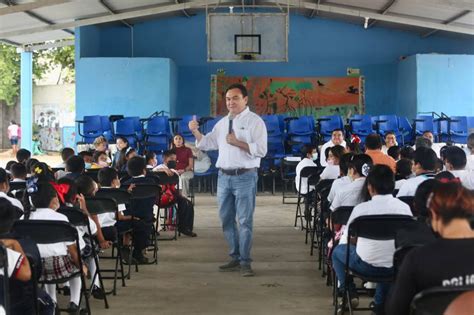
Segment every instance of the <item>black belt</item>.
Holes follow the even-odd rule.
[[[221,168],[220,170],[223,174],[232,176],[236,176],[241,175],[245,173],[250,171],[254,171],[256,168],[248,168],[230,169],[223,169]]]

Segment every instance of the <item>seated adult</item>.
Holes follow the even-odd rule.
[[[320,162],[321,166],[325,166],[324,167],[328,165],[327,160],[326,153],[326,149],[332,147],[336,145],[340,145],[344,147],[345,148],[346,147],[346,143],[344,139],[343,129],[334,129],[332,132],[331,139],[322,146],[320,150]]]
[[[331,186],[331,188],[329,193],[327,199],[331,204],[334,199],[335,195],[338,190],[350,183],[351,183],[351,179],[349,178],[348,173],[349,162],[354,154],[352,153],[346,153],[341,157],[339,165],[340,169],[340,177],[335,180],[334,181]]]
[[[393,131],[390,131],[386,132],[384,137],[385,143],[382,147],[382,151],[384,154],[388,154],[388,149],[392,147],[398,146],[398,145],[395,133]]]
[[[352,222],[360,216],[373,215],[411,215],[411,211],[408,205],[400,200],[391,196],[395,185],[394,174],[387,165],[375,165],[369,173],[367,177],[367,185],[368,191],[372,199],[356,206],[349,217],[347,225],[343,232],[339,245],[334,250],[332,256],[333,267],[339,282],[339,293],[347,286],[351,297],[350,302],[354,307],[358,305],[358,299],[354,284],[352,280],[345,284],[345,271],[346,253],[348,241],[348,230]],[[369,276],[387,276],[393,274],[393,255],[395,251],[394,240],[381,241],[358,238],[357,245],[350,245],[349,256],[349,263],[351,269],[361,274]],[[385,283],[379,283],[376,288],[375,301],[375,311],[382,310],[386,294],[390,286]]]
[[[302,157],[301,161],[297,165],[295,171],[296,174],[295,179],[295,185],[297,190],[302,194],[306,194],[314,190],[316,188],[313,186],[308,187],[308,178],[301,178],[300,175],[302,170],[306,167],[317,167],[316,163],[314,162],[318,155],[315,147],[311,145],[305,145],[302,149]],[[301,188],[300,185],[300,177],[301,179]]]
[[[371,159],[368,155],[364,154],[360,154],[358,155],[354,155],[349,162],[348,169],[348,176],[351,180],[351,182],[338,190],[335,195],[333,202],[331,204],[330,209],[333,211],[339,207],[344,206],[355,206],[359,204],[364,201],[364,195],[362,192],[364,188],[366,178],[373,164]]]
[[[335,179],[339,177],[340,171],[339,165],[341,157],[346,153],[344,147],[340,145],[336,145],[334,146],[329,148],[329,151],[327,161],[327,165],[324,169],[320,176],[321,181],[322,180],[329,179]]]
[[[382,142],[381,137],[377,134],[374,133],[367,136],[365,141],[365,145],[366,149],[365,153],[370,156],[372,160],[374,165],[388,165],[394,174],[396,171],[396,164],[395,160],[391,157],[387,155],[382,152]]]
[[[181,194],[185,197],[189,197],[189,185],[190,181],[194,176],[194,160],[192,150],[186,146],[184,140],[183,136],[179,134],[175,134],[171,147],[175,151],[176,155],[176,170],[180,176],[181,184]]]
[[[388,314],[408,314],[411,301],[417,293],[428,288],[441,286],[445,287],[467,285],[466,280],[470,279],[474,273],[474,232],[471,228],[470,221],[474,215],[474,194],[459,183],[451,182],[449,183],[436,183],[431,196],[428,201],[431,219],[431,227],[442,237],[432,243],[412,250],[406,256],[398,272],[394,287],[387,301],[386,310]]]
[[[436,153],[432,149],[424,147],[419,147],[415,152],[414,165],[414,169],[415,177],[410,178],[405,181],[401,186],[397,195],[397,197],[406,196],[414,196],[417,188],[419,184],[426,180],[435,176],[435,171],[437,160]]]
[[[467,159],[464,150],[456,146],[451,146],[446,148],[444,152],[444,162],[446,170],[452,173],[454,176],[459,178],[464,187],[470,189],[474,189],[474,172],[466,169]]]

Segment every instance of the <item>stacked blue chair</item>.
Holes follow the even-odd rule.
[[[298,118],[290,119],[287,130],[287,137],[290,148],[291,153],[296,154],[300,154],[302,146],[306,144],[312,144],[315,136],[314,129],[314,118],[311,116],[302,116]]]
[[[375,132],[377,124],[376,122],[379,120],[379,116],[371,116],[372,128]]]
[[[437,135],[438,135],[439,142],[446,142],[450,140],[449,128],[449,124],[447,119],[445,118],[436,118],[438,119],[434,119],[434,130],[435,130]]]
[[[118,137],[123,137],[127,139],[131,147],[136,148],[138,147],[138,139],[135,130],[135,124],[134,119],[129,117],[124,118],[116,121],[115,124],[115,136]]]
[[[468,133],[471,134],[469,133],[474,133],[474,116],[469,116],[467,117],[467,121]]]
[[[113,140],[114,136],[112,128],[112,125],[109,119],[109,116],[100,116],[103,135],[109,142]]]
[[[201,132],[204,134],[206,134],[212,131],[212,130],[217,123],[222,117],[221,116],[217,116],[213,118],[211,117],[208,119],[201,118]]]
[[[194,143],[195,142],[195,138],[190,130],[188,125],[195,115],[185,115],[179,120],[178,120],[177,124],[176,133],[181,134],[186,142],[190,142]],[[196,116],[196,118],[199,122],[199,116]]]
[[[412,126],[409,121],[406,117],[399,117],[399,124],[398,128],[401,134],[402,142],[398,145],[403,145],[411,143],[413,143],[414,139],[414,135]]]
[[[468,121],[466,116],[452,116],[450,122],[450,130],[449,130],[451,141],[458,143],[466,144],[469,130],[468,129]]]
[[[374,132],[370,115],[354,115],[349,119],[349,123],[350,129],[352,134],[355,134],[360,137],[362,141],[365,141],[365,138],[370,134]]]
[[[376,122],[378,128],[376,128],[378,132],[381,136],[384,136],[387,132],[391,131],[395,133],[397,140],[398,143],[402,143],[402,135],[399,129],[399,121],[397,116],[395,115],[380,115],[378,120]]]
[[[145,149],[148,151],[152,151],[158,153],[160,153],[168,149],[171,137],[170,127],[169,120],[168,116],[155,116],[147,122],[147,126],[145,134]]]
[[[94,139],[103,135],[101,116],[97,115],[92,116],[84,116],[83,121],[75,121],[79,123],[78,128],[78,132],[82,137],[84,142],[88,144],[93,143]],[[82,133],[81,130],[81,123],[82,125]]]
[[[143,141],[144,137],[143,130],[143,128],[140,117],[136,116],[131,116],[133,117],[126,117],[129,119],[133,121],[134,129],[136,137],[139,142]]]
[[[331,139],[332,133],[334,129],[340,129],[344,131],[344,123],[341,116],[339,115],[333,115],[329,116],[322,116],[318,119],[319,125],[318,129],[322,141],[325,142],[329,141]]]
[[[263,115],[262,118],[263,119],[267,129],[267,157],[280,159],[285,156],[284,139],[284,135],[280,128],[279,119],[277,115]]]
[[[415,134],[416,136],[420,136],[426,131],[430,131],[434,134],[433,135],[437,136],[437,131],[435,135],[436,126],[437,122],[435,122],[432,116],[424,115],[417,115],[415,121]]]

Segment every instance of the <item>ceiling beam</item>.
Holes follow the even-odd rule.
[[[397,1],[398,0],[389,0],[389,1],[379,13],[383,15],[385,15],[389,10]],[[377,20],[373,19],[375,20],[370,21],[369,25],[368,23],[368,28],[369,28],[375,25],[377,21]]]
[[[443,22],[444,25],[448,25],[464,17],[472,12],[473,11],[467,10],[462,12]],[[430,36],[434,34],[440,30],[437,30],[436,29],[429,31],[421,36],[423,37],[421,38],[425,38]]]
[[[19,43],[13,41],[0,39],[0,42],[2,42],[6,44],[18,47],[19,47],[23,46]]]
[[[227,2],[229,1],[209,0],[196,0],[194,1],[177,4],[172,4],[156,6],[143,9],[133,10],[113,15],[109,15],[109,14],[97,17],[51,25],[19,30],[0,32],[0,38],[6,38],[24,35],[27,34],[32,34],[58,30],[66,28],[72,28],[90,25],[106,23],[127,19],[137,18],[139,17],[156,15],[173,12],[180,11],[184,9],[199,8],[209,5],[214,5],[220,2]]]
[[[99,4],[108,11],[112,15],[118,14],[104,1],[106,0],[98,0]],[[126,21],[124,20],[120,20],[120,22],[130,28],[132,28],[132,25]]]
[[[183,9],[182,11],[184,15],[188,18],[192,17],[187,13],[187,11]],[[179,0],[175,0],[175,3],[178,4],[180,3]]]
[[[5,15],[22,12],[28,11],[45,7],[57,5],[66,3],[74,1],[75,0],[39,0],[37,1],[28,3],[20,4],[13,6],[8,6],[4,8],[0,8],[0,16]]]
[[[25,46],[19,50],[21,50],[27,52],[29,52],[47,49],[53,48],[57,48],[69,46],[74,46],[76,41],[72,40],[65,40],[63,41],[57,41],[49,43],[42,44]]]

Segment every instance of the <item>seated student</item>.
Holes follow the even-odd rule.
[[[84,159],[80,156],[71,156],[66,162],[66,167],[65,169],[66,173],[64,177],[74,180],[83,174],[85,170],[85,164]]]
[[[435,174],[434,171],[436,166],[437,158],[436,153],[432,149],[424,147],[419,147],[415,152],[414,164],[413,169],[414,169],[415,177],[410,178],[405,181],[401,186],[397,195],[397,197],[404,196],[414,196],[418,185],[427,179],[433,178]]]
[[[78,153],[78,157],[79,156],[83,159],[85,164],[85,168],[86,170],[91,168],[93,161],[93,153],[90,151],[82,151]]]
[[[466,153],[467,157],[467,161],[466,168],[467,169],[470,171],[474,171],[474,133],[470,133],[467,140],[467,146],[468,152]]]
[[[400,268],[394,285],[386,305],[386,314],[408,314],[411,301],[418,292],[433,287],[445,287],[467,285],[466,281],[474,276],[474,232],[470,225],[470,220],[474,215],[474,194],[459,183],[453,182],[451,183],[436,183],[428,203],[432,229],[442,237],[435,241],[422,247],[416,248],[409,252],[404,259]]]
[[[11,166],[18,162],[13,160],[9,160],[11,161],[8,161],[5,167],[5,171],[6,170],[8,174],[10,174]]]
[[[152,151],[145,153],[146,166],[147,170],[151,170],[156,167],[158,163],[157,160],[156,153]]]
[[[25,182],[26,180],[27,174],[27,170],[25,165],[21,163],[14,163],[11,167],[10,172],[11,178],[11,182]]]
[[[389,155],[388,152],[388,150],[392,147],[397,147],[398,145],[395,133],[393,131],[389,131],[387,132],[386,132],[384,137],[385,143],[382,147],[382,152],[385,154]]]
[[[26,163],[31,157],[31,153],[29,150],[25,149],[19,149],[16,154],[16,158],[18,162],[19,163],[26,164]]]
[[[412,177],[412,175],[413,161],[408,159],[403,158],[396,162],[396,169],[395,180],[396,178],[395,189],[399,189],[408,178]]]
[[[29,177],[34,174],[34,170],[33,170],[36,164],[40,163],[40,161],[34,158],[31,158],[26,161],[25,165],[27,169],[28,174],[27,177]]]
[[[387,155],[391,157],[396,161],[400,160],[400,150],[401,150],[399,146],[391,146],[387,151]]]
[[[69,147],[66,147],[62,149],[60,154],[61,154],[62,163],[59,164],[54,167],[57,168],[65,168],[66,166],[66,162],[68,159],[70,157],[75,155],[74,149],[73,149]]]
[[[93,155],[93,161],[91,165],[91,169],[98,169],[109,166],[109,159],[107,153],[103,151],[95,151]]]
[[[69,276],[71,274],[80,270],[87,272],[85,265],[81,266],[79,261],[78,250],[75,243],[61,242],[51,244],[38,244],[38,248],[40,253],[43,267],[40,279],[45,280],[54,280]],[[31,203],[33,208],[25,211],[24,220],[51,220],[56,221],[69,222],[66,216],[56,212],[60,205],[57,194],[52,185],[47,182],[38,182],[37,184],[31,181],[27,196]],[[68,312],[78,312],[81,292],[81,280],[78,275],[69,281],[71,289],[70,302]],[[45,287],[46,291],[56,304],[57,303],[56,294],[56,285],[48,283]]]
[[[466,169],[467,159],[464,150],[456,146],[451,146],[446,148],[444,152],[445,159],[443,161],[445,165],[447,171],[451,172],[454,176],[459,178],[464,187],[470,189],[474,189],[474,172]]]
[[[353,210],[346,227],[343,232],[340,243],[334,250],[332,255],[333,267],[340,283],[339,290],[347,286],[352,298],[350,302],[354,306],[358,306],[358,299],[353,282],[345,283],[345,273],[346,249],[348,242],[348,230],[352,221],[361,216],[370,215],[412,215],[409,206],[400,200],[392,196],[395,183],[393,173],[387,165],[375,165],[371,170],[366,178],[369,193],[372,198],[371,200],[357,205]],[[394,241],[378,241],[358,238],[357,245],[350,245],[349,258],[350,267],[359,273],[374,276],[378,276],[389,275],[393,273],[393,255],[395,251]],[[375,309],[376,313],[383,308],[385,298],[389,285],[381,283],[377,284],[375,299]]]
[[[415,152],[415,151],[411,146],[405,145],[405,146],[401,148],[400,153],[400,159],[407,159],[412,161],[414,160]]]
[[[123,158],[122,156],[126,153],[125,152],[129,146],[129,143],[126,137],[117,137],[116,140],[116,146],[117,150],[114,156],[113,157],[112,166],[116,168],[117,170],[121,170],[122,166],[123,165],[118,165]]]
[[[7,175],[6,171],[2,168],[0,168],[0,198],[4,198],[8,200],[16,207],[17,207],[23,211],[24,209],[23,205],[22,204],[18,199],[10,197],[7,194],[10,189],[8,173]]]
[[[122,172],[128,172],[128,161],[134,157],[138,156],[138,155],[135,149],[130,147],[127,147],[124,152],[121,153],[121,157],[119,162],[117,164],[117,170],[121,171]]]
[[[133,184],[159,184],[159,181],[157,177],[153,175],[148,175],[146,171],[146,163],[144,158],[140,156],[133,156],[127,163],[127,173],[131,178],[122,183],[122,186],[127,186]],[[155,171],[156,167],[154,170]]]
[[[126,210],[125,205],[119,205],[118,218],[112,217],[108,214],[99,215],[99,219],[102,227],[105,239],[113,241],[117,239],[116,235],[117,231],[123,234],[126,231],[133,229],[133,237],[132,241],[134,250],[132,254],[133,259],[140,263],[148,263],[148,259],[142,255],[147,245],[147,228],[144,222],[135,217],[133,222],[131,214],[129,216],[129,210]],[[108,167],[100,170],[98,174],[99,185],[101,190],[113,189],[117,189],[121,186],[117,171],[114,168]],[[122,241],[125,246],[125,251],[122,252],[122,258],[127,262],[129,255],[129,238],[128,235]],[[116,227],[115,236],[114,232],[110,227]]]
[[[335,179],[339,177],[340,172],[339,163],[342,156],[346,153],[344,147],[340,145],[335,145],[329,149],[328,157],[327,161],[327,165],[324,169],[320,176],[321,181],[322,180],[327,179]]]
[[[362,192],[364,187],[366,177],[369,172],[371,167],[373,166],[371,158],[365,154],[353,155],[348,164],[348,177],[350,178],[351,182],[338,190],[335,195],[333,202],[331,204],[330,209],[333,211],[339,207],[344,206],[355,206],[359,204],[364,201],[364,196]]]
[[[381,151],[382,145],[382,140],[378,134],[373,133],[366,137],[365,145],[366,149],[365,153],[370,156],[372,160],[374,165],[386,165],[390,167],[393,173],[397,172],[396,171],[396,164],[395,160],[391,157],[385,154]]]
[[[332,183],[330,191],[328,195],[327,199],[331,204],[334,199],[336,192],[345,186],[351,183],[351,180],[349,176],[348,177],[348,172],[349,162],[354,155],[353,153],[346,153],[341,157],[339,165],[340,169],[340,177],[334,180],[334,182]]]
[[[314,190],[316,188],[313,186],[308,187],[308,178],[301,178],[301,188],[300,185],[300,176],[302,169],[309,166],[314,167],[318,166],[314,162],[318,155],[315,147],[311,145],[304,145],[302,149],[302,157],[301,161],[297,165],[295,171],[296,174],[295,179],[295,184],[297,191],[304,195]]]
[[[324,167],[328,165],[327,160],[326,149],[334,146],[339,145],[343,147],[344,148],[346,147],[346,143],[344,139],[344,137],[343,130],[339,129],[334,129],[332,132],[331,139],[322,146],[320,150],[321,154],[320,155],[320,162],[321,166],[325,166]]]
[[[181,234],[191,237],[195,237],[198,235],[193,232],[194,222],[194,208],[191,202],[177,191],[175,185],[168,184],[170,185],[162,185],[162,191],[163,191],[160,202],[160,207],[165,207],[172,204],[175,200],[177,205],[178,219],[178,229]],[[163,153],[163,163],[157,166],[153,171],[162,172],[168,176],[179,175],[176,169],[176,155],[173,149]]]

